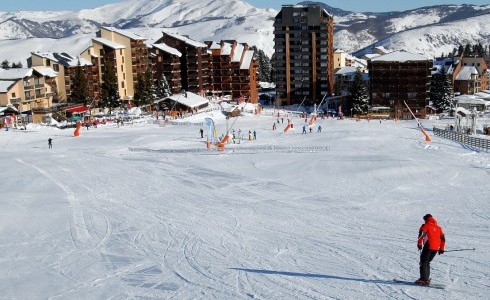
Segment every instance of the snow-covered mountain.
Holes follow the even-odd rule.
[[[196,40],[211,40],[234,39],[254,45],[262,49],[270,56],[273,52],[273,20],[278,11],[271,9],[260,9],[238,0],[127,0],[120,3],[106,5],[96,8],[77,11],[51,12],[0,12],[0,60],[19,61],[24,62],[31,51],[62,51],[77,54],[87,46],[97,30],[103,25],[129,29],[151,40],[161,37],[161,28],[171,29],[176,33],[188,35]],[[483,6],[469,5],[447,5],[427,7],[401,12],[373,13],[359,13],[346,11],[331,7],[323,3],[318,3],[335,15],[335,47],[350,52],[358,51],[375,43],[395,50],[402,49],[431,56],[449,51],[460,43],[484,43],[489,40],[488,24],[490,24],[490,5]],[[300,2],[306,4],[315,2]]]

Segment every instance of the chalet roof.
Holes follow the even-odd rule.
[[[207,48],[207,45],[203,43],[193,40],[187,37],[172,33],[171,32],[163,31],[163,33],[169,36],[179,40],[191,46],[198,48]]]
[[[152,46],[160,50],[170,54],[173,55],[180,57],[182,56],[182,53],[176,49],[167,45],[164,43],[160,43],[156,44],[152,44]]]
[[[240,67],[241,70],[246,70],[250,69],[251,64],[253,59],[254,51],[252,50],[248,50],[246,51],[245,51],[241,66]]]
[[[92,40],[100,44],[104,45],[108,47],[116,50],[119,49],[123,49],[127,48],[125,46],[114,42],[104,38],[95,37],[97,38],[92,38]]]
[[[243,44],[237,44],[237,46],[235,48],[234,53],[232,58],[232,62],[240,62],[245,48]]]
[[[167,100],[169,99],[186,106],[192,108],[198,107],[209,103],[209,99],[202,97],[197,94],[190,92],[186,91],[188,92],[185,92],[186,97],[182,94],[175,94],[171,96],[154,101],[154,103],[158,103],[162,101]]]
[[[33,67],[37,73],[38,72],[41,75],[45,77],[53,78],[57,77],[58,73],[51,68],[41,67],[43,68],[37,67]]]
[[[10,80],[0,80],[0,93],[7,93],[12,86],[16,83],[16,81]]]
[[[463,66],[458,74],[455,79],[455,80],[459,80],[464,81],[470,80],[472,75],[479,75],[478,70],[473,66]]]
[[[32,76],[33,72],[33,68],[13,68],[9,69],[1,69],[0,72],[0,80],[14,80],[23,79],[23,78]]]
[[[64,52],[60,53],[54,52],[33,52],[30,54],[34,55],[48,59],[54,62],[56,62],[66,67],[76,67],[78,64],[79,61],[81,66],[91,66],[92,64],[91,62],[79,56],[74,56]]]
[[[369,53],[362,56],[366,57],[367,59],[371,59],[381,56],[381,54],[373,53]]]
[[[106,29],[106,30],[114,32],[129,38],[133,40],[146,40],[146,38],[140,36],[127,30],[119,29],[114,27],[110,27],[102,26],[102,28]]]
[[[18,114],[19,112],[15,107],[11,106],[2,106],[4,107],[0,107],[0,114],[2,114],[6,112],[11,112],[16,113]]]
[[[347,53],[341,49],[336,49],[334,53]]]
[[[232,47],[233,46],[229,43],[225,43],[227,42],[223,43],[223,46],[222,46],[220,55],[227,55],[227,56],[231,55]]]
[[[382,55],[378,57],[374,58],[371,59],[372,62],[378,61],[389,62],[397,62],[418,61],[425,61],[429,60],[428,58],[422,55],[418,54],[411,53],[403,50],[399,51],[397,51]]]

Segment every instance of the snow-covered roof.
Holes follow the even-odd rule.
[[[9,111],[19,113],[19,112],[15,107],[11,106],[4,106],[0,107],[0,113],[2,113],[6,111]]]
[[[175,94],[171,96],[161,99],[154,101],[154,103],[158,103],[164,100],[169,99],[186,106],[192,108],[198,107],[209,103],[209,99],[202,97],[197,94],[190,92],[186,91],[188,92],[185,92],[186,97],[182,94]]]
[[[180,40],[185,43],[191,46],[198,48],[207,48],[207,45],[203,43],[193,40],[187,37],[172,33],[171,32],[163,31],[163,33],[176,39]]]
[[[41,75],[45,77],[53,78],[57,77],[58,73],[51,68],[39,67],[33,67],[37,73],[38,72]]]
[[[371,59],[381,56],[380,54],[374,53],[369,53],[371,54],[365,54],[364,57],[368,58],[366,59]]]
[[[240,65],[240,69],[245,70],[251,69],[250,68],[253,59],[254,51],[252,50],[248,50],[246,51],[245,51],[241,66]]]
[[[142,37],[139,35],[131,32],[127,30],[120,29],[113,27],[108,27],[102,26],[102,28],[106,29],[106,30],[114,32],[129,38],[133,40],[146,40],[146,38]]]
[[[180,57],[182,56],[182,53],[176,49],[167,45],[164,43],[160,43],[156,44],[152,44],[152,46],[167,53]]]
[[[422,55],[408,52],[403,50],[399,51],[397,51],[390,53],[374,58],[371,59],[372,63],[374,61],[383,61],[387,62],[388,61],[397,62],[418,61],[426,61],[429,59],[428,58]]]
[[[463,66],[460,71],[456,77],[455,80],[460,80],[465,81],[470,80],[472,75],[477,75],[479,74],[477,69],[473,66]]]
[[[335,53],[344,53],[346,52],[341,49],[337,49],[336,51],[335,49]]]
[[[385,46],[377,46],[375,47],[374,48],[374,49],[379,51],[385,54],[387,54],[391,52],[385,48],[383,47]]]
[[[33,72],[33,68],[12,68],[10,69],[1,69],[0,72],[0,79],[7,80],[14,80],[23,79],[23,78],[32,76]]]
[[[229,43],[225,43],[227,42],[223,43],[223,46],[222,46],[220,55],[229,55],[227,56],[231,55],[232,47],[233,46]]]
[[[98,38],[92,38],[92,40],[98,43],[106,46],[113,49],[123,49],[127,48],[125,46],[114,42],[104,38],[100,38],[96,37]]]
[[[51,61],[56,62],[66,67],[76,67],[80,61],[80,66],[91,66],[92,64],[91,62],[79,56],[74,56],[64,52],[60,53],[56,52],[33,52],[30,54],[34,55],[51,60]]]
[[[13,85],[17,82],[16,81],[8,80],[0,80],[0,93],[7,93],[12,86]]]
[[[356,67],[349,66],[347,67],[343,67],[338,70],[335,74],[336,75],[340,75],[345,76],[352,75],[356,73],[357,69]]]
[[[232,62],[240,62],[244,51],[244,45],[240,44],[236,44],[238,45],[235,47],[232,59]]]
[[[216,50],[221,49],[221,45],[218,43],[213,41],[209,49],[212,50]]]

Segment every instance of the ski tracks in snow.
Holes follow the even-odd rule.
[[[28,163],[19,158],[16,158],[16,161],[21,164],[23,164],[32,168],[51,181],[64,191],[68,204],[69,210],[70,208],[71,217],[69,221],[70,225],[70,230],[73,242],[78,248],[83,249],[88,249],[94,246],[93,240],[89,232],[86,222],[84,211],[84,209],[82,205],[75,196],[75,194],[69,187],[58,180],[47,171],[33,164]]]

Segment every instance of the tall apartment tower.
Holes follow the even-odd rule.
[[[325,10],[316,6],[284,6],[275,18],[274,27],[276,82],[277,99],[286,105],[302,103],[304,99],[306,104],[319,103],[325,95],[332,95],[334,86],[333,81],[334,58],[333,43],[333,16]]]
[[[147,68],[151,67],[151,62],[149,58],[148,46],[144,43],[146,39],[129,31],[110,27],[103,27],[96,33],[96,37],[92,38],[92,42],[91,46],[81,53],[82,57],[98,66],[101,84],[102,82],[102,75],[105,70],[106,61],[111,59],[118,81],[118,87],[119,95],[123,102],[130,102],[134,95],[134,86],[138,73],[144,73]]]

